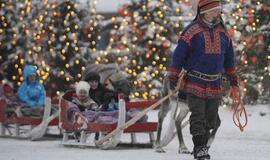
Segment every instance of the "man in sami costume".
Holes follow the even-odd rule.
[[[194,146],[193,153],[195,159],[200,160],[210,159],[207,146],[206,146],[209,135],[209,131],[220,125],[220,120],[218,114],[218,110],[224,91],[222,84],[222,79],[221,75],[225,73],[230,81],[230,85],[237,88],[237,77],[235,73],[235,58],[232,41],[227,32],[221,18],[221,5],[219,0],[200,0],[198,4],[197,15],[195,19],[184,30],[181,35],[176,48],[172,56],[172,61],[169,68],[169,76],[171,89],[175,89],[176,84],[178,79],[178,75],[182,69],[188,70],[184,83],[184,87],[181,91],[185,93],[188,105],[191,112],[190,119],[190,133],[191,133]]]

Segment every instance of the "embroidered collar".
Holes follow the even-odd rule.
[[[218,28],[216,27],[220,26],[220,23],[213,26],[214,27],[209,27],[212,25],[209,23],[205,22],[205,19],[204,21],[200,15],[197,20],[198,23],[201,27],[209,29]]]

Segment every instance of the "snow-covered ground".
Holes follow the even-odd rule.
[[[10,139],[0,138],[0,160],[59,160],[63,159],[68,160],[144,160],[191,160],[194,158],[190,155],[177,154],[178,144],[176,137],[166,148],[166,153],[156,153],[153,149],[149,149],[127,148],[129,149],[120,148],[112,150],[102,150],[90,148],[82,149],[78,148],[64,147],[60,145],[60,139],[54,140],[32,142],[27,140]],[[222,123],[215,140],[210,150],[211,155],[213,160],[269,160],[270,154],[270,105],[258,105],[254,106],[248,106],[249,122],[244,132],[240,132],[239,129],[234,126],[232,119],[232,112],[227,108],[220,108],[220,112]],[[189,127],[184,128],[184,138],[189,149],[192,148],[191,136],[189,134]],[[150,119],[157,120],[157,111],[154,111],[149,114]],[[145,135],[140,134],[138,139],[143,138],[142,139],[146,138]]]

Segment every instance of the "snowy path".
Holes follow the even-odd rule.
[[[178,144],[176,138],[165,148],[167,152],[165,153],[157,153],[152,149],[133,149],[102,150],[87,148],[88,149],[70,148],[65,148],[60,145],[60,141],[56,140],[33,142],[25,140],[21,140],[0,138],[0,160],[63,160],[130,160],[191,160],[193,159],[191,155],[181,155],[177,153]],[[211,155],[213,160],[269,160],[270,154],[270,106],[257,105],[257,106],[248,106],[249,122],[247,127],[243,133],[240,132],[238,128],[235,127],[232,121],[232,112],[227,109],[221,108],[219,113],[220,113],[222,121],[221,127],[217,134],[216,139],[210,150]],[[191,137],[189,134],[189,129],[187,126],[184,130],[184,136],[188,148],[192,149]],[[156,111],[151,113],[150,118],[157,120]],[[146,138],[144,134],[137,138]],[[267,113],[263,117],[259,113]]]

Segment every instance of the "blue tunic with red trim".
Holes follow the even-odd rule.
[[[178,44],[173,54],[172,61],[168,71],[179,73],[182,68],[186,69],[188,71],[195,71],[211,75],[220,74],[225,72],[230,74],[235,71],[234,52],[231,40],[225,28],[221,24],[217,25],[213,28],[211,28],[206,24],[199,18],[185,28],[178,42]],[[212,98],[222,98],[224,91],[221,78],[213,81],[208,81],[189,75],[188,74],[185,83],[184,91],[187,93],[191,93],[202,98],[214,99]]]

